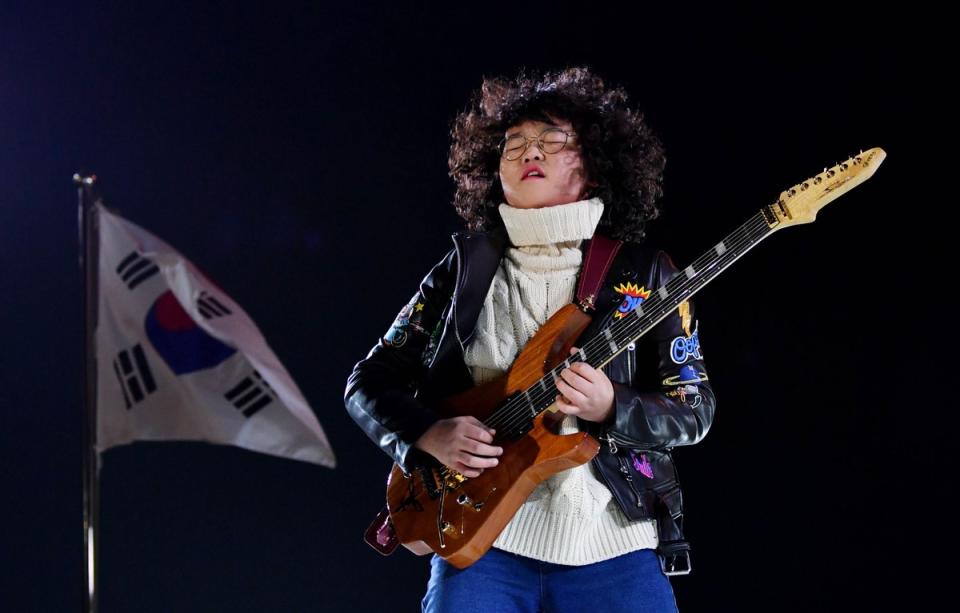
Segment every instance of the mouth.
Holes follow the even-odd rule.
[[[521,179],[523,181],[528,180],[541,180],[545,178],[543,171],[538,166],[532,165],[525,169]]]

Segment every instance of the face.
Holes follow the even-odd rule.
[[[569,137],[563,149],[557,153],[545,154],[534,140],[517,160],[500,159],[499,174],[506,201],[509,205],[518,208],[538,208],[574,202],[583,199],[585,189],[591,185],[586,179],[577,138],[575,134]],[[529,138],[534,138],[547,128],[558,128],[573,132],[571,124],[567,121],[556,120],[552,123],[529,120],[511,127],[505,131],[505,137],[515,134],[521,134]],[[542,171],[542,176],[525,176],[534,164]]]

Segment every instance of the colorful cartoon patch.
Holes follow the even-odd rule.
[[[654,478],[652,467],[645,453],[638,458],[636,454],[631,450],[629,453],[632,459],[632,464],[635,469],[646,477],[652,479]]]
[[[411,332],[419,332],[425,334],[428,332],[421,326],[422,314],[425,305],[418,292],[412,300],[401,309],[387,334],[383,338],[384,343],[394,347],[402,347],[408,339]]]
[[[400,347],[404,345],[408,337],[406,330],[398,327],[391,327],[383,338],[383,342],[387,345],[395,347]]]
[[[689,365],[681,367],[679,374],[663,379],[662,386],[671,387],[691,383],[697,383],[708,380],[707,372],[699,371]]]
[[[696,327],[692,335],[682,336],[678,336],[672,340],[670,352],[672,361],[677,364],[682,364],[691,359],[702,359],[702,355],[700,349],[698,331]]]
[[[645,300],[650,296],[652,290],[646,290],[642,286],[638,286],[632,282],[626,282],[614,287],[615,291],[622,294],[624,298],[617,310],[613,315],[614,319],[621,319],[631,313]]]
[[[698,386],[690,384],[686,384],[677,387],[673,390],[668,391],[665,395],[669,397],[679,397],[680,401],[689,405],[693,408],[699,407],[703,400]]]

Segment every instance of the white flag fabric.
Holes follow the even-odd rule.
[[[96,203],[96,212],[99,216],[99,320],[95,336],[98,367],[97,414],[97,452],[137,440],[190,440],[232,445],[259,452],[334,467],[335,458],[322,427],[292,379],[267,344],[255,324],[242,308],[184,257],[161,240]]]

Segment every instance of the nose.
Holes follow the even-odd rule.
[[[524,152],[522,159],[524,163],[528,163],[533,159],[542,160],[544,156],[543,152],[540,150],[537,142],[535,141],[529,143],[527,148]],[[536,153],[534,156],[534,150]]]

